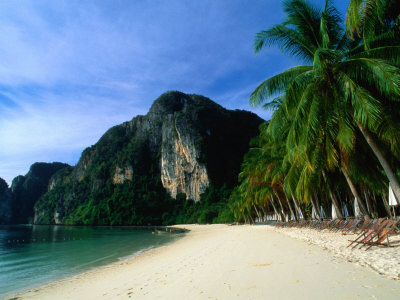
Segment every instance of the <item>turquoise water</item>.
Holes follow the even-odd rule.
[[[108,264],[139,253],[144,250],[158,246],[178,239],[183,234],[153,234],[150,229],[142,229],[131,227],[85,227],[18,225],[16,226],[0,226],[0,298],[17,291],[41,284],[48,281],[76,274],[98,266]]]

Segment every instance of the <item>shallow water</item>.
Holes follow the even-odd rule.
[[[182,236],[181,234],[155,234],[149,229],[130,227],[90,227],[18,225],[14,226],[0,226],[0,299],[8,294],[49,281],[76,274],[90,269],[99,266],[114,262],[126,257],[135,255],[144,250],[162,245],[175,240]]]

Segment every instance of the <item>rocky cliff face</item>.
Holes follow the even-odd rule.
[[[0,178],[0,224],[8,224],[11,222],[12,218],[12,194],[8,187],[8,185],[4,179]]]
[[[199,161],[202,149],[199,146],[201,139],[198,132],[183,115],[174,113],[169,115],[162,124],[162,144],[160,164],[161,170],[161,181],[163,185],[174,199],[178,193],[184,193],[188,199],[192,199],[196,201],[200,201],[200,196],[209,185],[209,178],[205,164]]]
[[[29,223],[33,221],[34,214],[34,210],[33,208],[38,199],[47,191],[50,178],[59,170],[68,166],[66,164],[54,162],[56,163],[36,163],[31,166],[29,172],[24,176],[20,175],[14,178],[10,189],[8,187],[5,181],[0,178],[0,224]]]
[[[258,127],[263,121],[251,112],[241,111],[229,111],[205,97],[196,95],[189,95],[178,92],[168,92],[159,97],[152,105],[147,115],[136,117],[130,121],[114,127],[107,131],[96,144],[84,151],[76,167],[58,173],[51,179],[50,190],[35,207],[36,212],[35,221],[39,223],[78,223],[86,219],[90,225],[100,221],[107,224],[116,219],[122,219],[117,223],[130,224],[143,224],[149,217],[141,218],[144,214],[153,214],[155,219],[159,219],[168,195],[173,198],[183,193],[188,200],[200,201],[202,193],[210,186],[235,185],[237,176],[243,156],[248,149],[249,139],[258,134]]]

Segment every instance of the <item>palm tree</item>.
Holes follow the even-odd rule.
[[[388,161],[381,150],[376,139],[387,134],[381,125],[385,117],[383,104],[391,103],[400,97],[400,70],[394,62],[400,60],[400,46],[379,46],[371,43],[368,51],[360,46],[360,40],[356,41],[351,40],[344,35],[340,16],[329,0],[325,1],[325,8],[321,11],[304,0],[287,0],[283,3],[287,18],[283,23],[258,33],[255,40],[255,50],[257,54],[264,47],[276,45],[285,53],[299,58],[309,64],[293,67],[266,80],[257,87],[250,97],[250,104],[257,105],[265,102],[271,97],[284,98],[276,113],[282,110],[294,117],[288,134],[287,148],[304,147],[310,163],[313,156],[318,159],[318,151],[330,150],[325,152],[326,161],[339,166],[339,153],[350,153],[354,148],[354,136],[360,131],[378,159],[390,181],[397,198],[400,199],[400,184]],[[274,126],[274,118],[272,118],[270,126]],[[382,128],[378,133],[377,128]],[[315,172],[311,166],[311,171]]]
[[[363,39],[365,48],[368,48],[370,43],[378,41],[382,44],[383,39],[386,46],[387,45],[398,45],[400,29],[400,7],[397,0],[350,0],[347,12],[346,21],[346,31],[349,36],[354,39]]]
[[[352,39],[357,40],[362,39],[364,48],[367,50],[371,49],[372,53],[379,54],[388,59],[395,65],[400,66],[398,47],[400,43],[400,7],[397,0],[350,0],[346,21],[346,32]],[[360,129],[379,160],[389,178],[389,180],[398,192],[399,186],[397,179],[388,162],[382,153],[370,132],[365,127]],[[386,126],[390,126],[394,123],[397,123],[396,130],[398,132],[398,125],[399,115],[391,116],[399,110],[393,107],[394,103],[390,103],[390,107],[385,107],[385,116],[391,120],[388,122],[381,122]],[[399,137],[386,137],[392,144],[395,139],[395,145],[399,145]],[[398,55],[387,55],[387,51],[393,51]],[[398,152],[397,147],[393,147],[394,152]],[[400,198],[395,191],[399,203]]]

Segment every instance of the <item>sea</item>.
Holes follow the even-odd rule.
[[[146,250],[170,243],[182,237],[185,233],[166,233],[161,229],[134,227],[102,227],[25,225],[5,226],[0,225],[0,299],[6,298],[12,294],[38,286],[51,281],[78,274],[97,267],[135,256]]]

